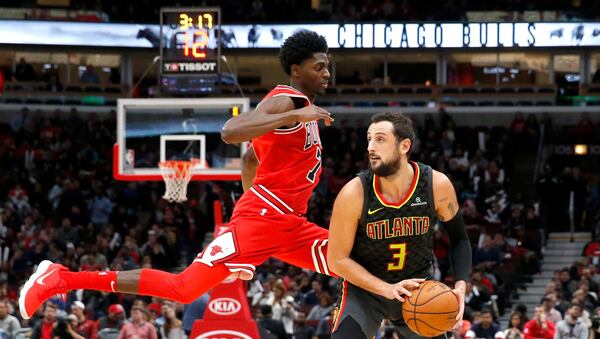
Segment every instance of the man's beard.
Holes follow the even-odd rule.
[[[400,168],[401,164],[400,159],[400,152],[396,152],[396,156],[388,162],[383,161],[382,159],[380,164],[374,168],[369,162],[370,167],[374,174],[380,177],[388,177],[398,172]]]

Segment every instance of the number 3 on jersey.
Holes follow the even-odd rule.
[[[318,147],[316,147],[316,155],[317,163],[307,174],[306,178],[312,183],[314,183],[316,175],[318,172],[321,166],[321,149]]]
[[[393,254],[392,258],[397,259],[397,261],[388,264],[387,269],[388,271],[392,271],[403,270],[405,265],[405,258],[407,253],[406,248],[406,243],[398,243],[396,244],[390,244],[389,248]]]

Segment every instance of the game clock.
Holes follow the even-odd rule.
[[[211,7],[209,8],[162,8],[160,16],[161,20],[161,44],[160,48],[161,58],[161,74],[166,75],[215,75],[219,73],[220,45],[220,8]]]

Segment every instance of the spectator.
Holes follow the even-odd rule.
[[[308,305],[317,305],[319,302],[319,296],[321,293],[323,289],[323,284],[321,280],[317,279],[314,279],[311,284],[312,288],[305,296],[305,303]]]
[[[151,324],[145,320],[146,314],[145,309],[140,306],[134,306],[131,310],[131,322],[124,324],[119,335],[119,339],[158,339],[156,328]]]
[[[511,124],[510,129],[512,133],[517,134],[522,134],[526,131],[527,123],[525,119],[523,114],[521,112],[517,112]]]
[[[595,267],[592,265],[582,269],[581,274],[581,278],[586,280],[588,283],[590,293],[591,292],[595,293],[595,294],[597,298],[599,291],[600,293],[598,284],[595,280]]]
[[[309,313],[306,319],[309,320],[320,320],[331,314],[333,307],[331,298],[327,292],[322,292],[320,295],[320,303],[312,308]]]
[[[83,83],[94,84],[99,84],[100,80],[98,75],[95,71],[95,70],[94,66],[90,65],[86,65],[86,70],[82,73],[80,77],[80,81]]]
[[[547,339],[553,339],[555,332],[555,325],[550,321],[546,319],[546,314],[542,305],[538,305],[535,309],[535,314],[533,319],[529,321],[525,324],[523,333],[524,335],[524,339],[536,339],[540,338]]]
[[[471,329],[475,334],[477,338],[495,339],[494,338],[495,335],[500,329],[499,325],[494,322],[492,314],[490,310],[485,309],[481,311],[480,318],[480,322],[472,326]]]
[[[161,339],[183,339],[187,338],[182,326],[182,321],[179,319],[177,317],[174,306],[172,302],[163,302],[162,309],[162,313],[165,319],[164,323],[160,329]]]
[[[77,320],[77,325],[76,329],[78,333],[82,334],[85,338],[90,339],[98,339],[98,326],[97,322],[86,318],[85,313],[85,304],[80,301],[74,301],[71,306],[71,310],[72,314],[76,316]]]
[[[56,305],[50,302],[46,302],[44,306],[43,319],[34,326],[32,333],[31,339],[53,339],[53,331],[56,324],[57,314],[57,309]]]
[[[17,318],[10,314],[9,308],[10,306],[8,300],[0,300],[0,329],[7,333],[9,339],[14,336],[16,332],[22,328]]]
[[[49,78],[48,83],[46,86],[46,90],[52,92],[62,92],[63,90],[63,86],[59,79],[57,74],[51,74]]]
[[[294,299],[292,296],[287,295],[285,287],[282,283],[276,283],[273,287],[274,299],[273,306],[272,304],[273,319],[280,320],[283,324],[287,334],[291,336],[293,334],[294,326],[294,321],[296,317],[296,312],[293,307]]]
[[[198,319],[202,319],[207,305],[210,297],[209,293],[205,293],[197,299],[191,303],[184,306],[182,323],[183,321],[183,328],[187,336],[189,336],[191,332],[193,325],[194,321]]]
[[[19,81],[34,81],[36,78],[36,74],[31,64],[27,63],[25,58],[21,57],[18,64],[16,65],[15,70],[13,75],[16,80]]]
[[[261,317],[258,321],[258,325],[265,329],[270,333],[274,335],[279,339],[286,339],[287,335],[282,322],[278,320],[272,319],[272,306],[264,304],[260,306]]]
[[[108,314],[98,319],[98,330],[107,329],[116,329],[120,330],[124,324],[125,316],[125,312],[123,306],[119,304],[111,304],[108,309]]]
[[[499,264],[502,259],[500,253],[497,248],[493,246],[494,244],[490,235],[486,235],[483,242],[483,246],[476,251],[473,260],[474,265],[482,264],[488,266],[495,266]]]
[[[557,302],[556,293],[548,293],[542,298],[542,303],[544,310],[547,319],[555,324],[562,320],[562,316],[560,312],[554,308]]]
[[[551,293],[557,292],[557,283],[553,280],[552,280],[548,282],[545,287],[545,292],[546,294]]]
[[[569,269],[565,267],[565,268],[561,269],[559,273],[559,284],[560,282],[559,288],[563,295],[563,299],[570,300],[573,294],[578,287],[576,282],[572,280]]]
[[[586,244],[583,251],[583,255],[585,256],[589,256],[600,257],[600,235],[596,235],[596,236],[593,240]]]
[[[89,204],[90,217],[91,221],[97,228],[106,226],[109,221],[109,217],[113,207],[111,200],[104,194],[101,187],[97,187],[95,190],[95,195],[92,199]]]
[[[103,270],[108,267],[108,263],[105,255],[98,251],[98,246],[94,243],[87,246],[86,254],[81,257],[80,262],[81,270]]]
[[[504,332],[504,339],[523,339],[524,337],[523,332],[525,321],[522,313],[518,312],[512,312],[509,322],[509,326]]]
[[[258,290],[254,295],[252,298],[252,306],[267,305],[272,305],[274,300],[274,294],[271,288],[271,285],[269,281],[264,281],[262,284],[262,290]]]
[[[474,311],[481,311],[483,307],[490,299],[489,295],[485,289],[481,289],[477,286],[473,285],[471,281],[466,282],[465,301],[465,313],[470,313]]]
[[[593,339],[600,338],[600,307],[597,307],[594,311],[591,318],[590,335],[590,339]]]
[[[314,339],[315,335],[315,328],[306,324],[306,315],[302,312],[298,312],[297,314],[293,336],[294,339]]]
[[[52,335],[54,339],[87,339],[75,330],[78,321],[76,315],[71,314],[65,318],[59,319],[56,323],[56,325],[53,330]]]
[[[560,321],[556,326],[556,331],[553,339],[588,339],[588,329],[587,324],[581,319],[582,311],[582,306],[575,304],[568,309],[565,319]]]
[[[119,84],[121,81],[121,74],[118,68],[113,67],[113,68],[110,69],[110,73],[109,80],[111,84]]]

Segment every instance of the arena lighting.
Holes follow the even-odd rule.
[[[574,146],[574,153],[577,155],[587,155],[588,151],[588,149],[587,145],[583,144],[578,144]]]

